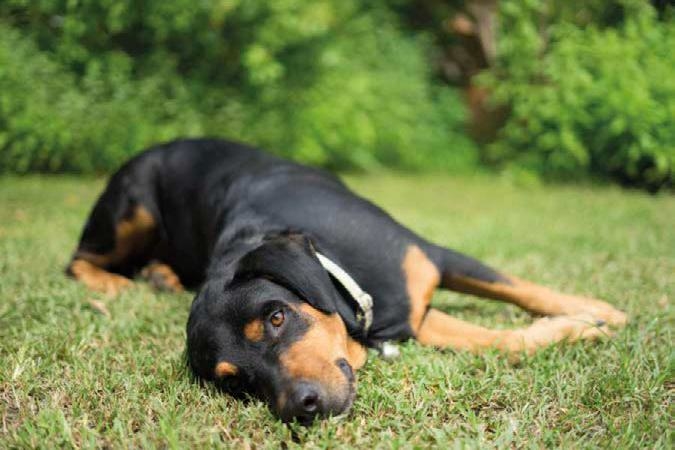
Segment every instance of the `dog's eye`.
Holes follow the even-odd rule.
[[[269,321],[272,326],[276,328],[280,327],[284,322],[285,318],[285,316],[283,310],[278,310],[274,312],[269,316]]]

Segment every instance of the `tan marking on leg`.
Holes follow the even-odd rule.
[[[254,342],[258,342],[262,340],[264,336],[264,325],[260,319],[256,319],[249,322],[244,326],[244,334],[247,339]]]
[[[589,314],[598,319],[603,320],[610,325],[621,326],[627,322],[626,314],[603,301],[591,298],[562,294],[545,287],[515,277],[505,276],[511,284],[496,282],[492,283],[471,278],[454,275],[444,277],[443,283],[450,289],[460,292],[509,302],[529,311],[544,315],[566,315]]]
[[[417,336],[418,341],[423,344],[437,347],[471,351],[477,354],[490,348],[511,353],[525,352],[532,353],[542,347],[561,341],[592,340],[602,336],[608,336],[609,332],[606,326],[596,327],[595,319],[589,315],[567,316],[561,316],[536,320],[530,327],[510,330],[495,330],[471,324],[448,315],[438,310],[431,308],[427,314]]]
[[[178,293],[184,291],[184,288],[180,281],[179,277],[175,273],[170,266],[162,263],[155,262],[150,264],[144,268],[141,274],[152,286],[155,290],[162,291],[166,291]]]
[[[122,220],[116,227],[115,248],[107,254],[99,254],[78,250],[75,255],[69,267],[69,271],[77,279],[82,282],[90,289],[105,292],[109,295],[116,295],[121,289],[131,285],[131,281],[125,277],[104,270],[121,263],[131,255],[141,253],[151,244],[156,225],[150,213],[143,206],[138,206],[130,218]]]
[[[90,289],[102,292],[110,296],[117,295],[123,289],[132,285],[131,280],[120,275],[108,272],[89,262],[81,259],[75,259],[70,266],[70,271],[74,277]]]
[[[417,245],[412,245],[408,247],[402,265],[403,272],[406,279],[406,286],[410,304],[409,322],[413,333],[417,333],[426,312],[429,306],[433,293],[440,281],[440,274],[436,266],[432,263],[424,252]]]
[[[216,366],[214,370],[214,375],[215,373],[216,378],[221,378],[229,376],[235,376],[238,372],[238,368],[234,365],[226,361],[220,361]]]
[[[86,260],[100,267],[105,268],[122,263],[125,259],[134,254],[142,253],[151,244],[156,228],[156,223],[150,212],[142,206],[137,206],[130,218],[124,219],[117,224],[115,236],[115,248],[110,252],[106,254],[96,254],[84,251],[78,251],[74,257]]]

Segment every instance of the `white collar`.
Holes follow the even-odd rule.
[[[339,282],[352,297],[359,307],[361,311],[356,315],[359,322],[362,320],[364,321],[364,332],[367,333],[373,321],[373,302],[372,298],[369,294],[362,290],[358,284],[349,274],[333,261],[317,251],[316,255],[324,269],[328,271],[331,276]]]

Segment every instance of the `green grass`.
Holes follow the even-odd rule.
[[[218,444],[277,448],[281,445],[317,447],[487,447],[672,447],[674,372],[672,301],[675,297],[675,197],[657,197],[605,187],[519,187],[491,178],[453,178],[375,175],[348,178],[349,183],[359,192],[381,204],[404,223],[434,241],[463,250],[509,272],[565,291],[596,295],[629,312],[632,322],[612,340],[595,344],[579,344],[550,347],[514,366],[495,353],[481,356],[431,350],[410,342],[402,345],[402,357],[392,363],[373,356],[359,375],[358,398],[349,417],[328,420],[308,429],[285,427],[259,402],[242,403],[190,382],[183,365],[184,329],[191,295],[157,295],[142,283],[112,301],[91,293],[61,273],[77,240],[82,224],[104,181],[67,178],[0,178],[0,448],[53,446],[66,447],[209,447]],[[532,318],[514,307],[439,291],[434,302],[442,309],[472,322],[501,328],[527,324]],[[94,298],[106,303],[110,316],[104,315],[88,302]]]

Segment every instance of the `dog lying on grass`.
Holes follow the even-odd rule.
[[[326,172],[286,161],[244,145],[217,140],[197,139],[177,141],[151,148],[130,160],[113,176],[91,212],[66,273],[93,289],[113,294],[132,284],[131,279],[139,273],[158,289],[180,292],[185,287],[198,290],[187,323],[187,354],[192,373],[234,395],[249,394],[263,398],[282,420],[310,424],[316,417],[346,413],[355,398],[355,371],[365,364],[368,347],[382,348],[389,342],[413,338],[424,345],[476,352],[495,348],[514,355],[564,340],[593,339],[626,322],[626,315],[603,301],[563,294],[498,271],[460,253],[432,244],[398,223],[381,209],[351,192],[341,181]],[[503,300],[545,317],[522,329],[498,330],[476,326],[454,318],[429,306],[436,288]]]

